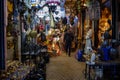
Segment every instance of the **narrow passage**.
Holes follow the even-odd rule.
[[[51,57],[50,59],[50,63],[48,63],[46,69],[46,73],[47,75],[46,80],[86,80],[84,79],[84,75],[85,63],[83,62],[79,62],[76,60],[74,55],[76,54],[74,53],[73,52],[71,57],[67,56],[64,52],[62,55],[55,57]]]

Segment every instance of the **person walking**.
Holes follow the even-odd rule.
[[[72,33],[71,29],[67,29],[67,30],[64,35],[64,39],[65,47],[66,54],[69,56],[71,56],[71,50],[72,42],[74,39],[73,33]]]

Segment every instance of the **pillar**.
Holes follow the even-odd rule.
[[[94,23],[94,47],[97,48],[98,46],[99,41],[98,37],[98,33],[99,25],[98,27],[99,23],[99,20],[95,20]]]
[[[112,39],[116,39],[116,0],[111,0],[112,7],[111,5],[112,13]]]
[[[4,37],[5,33],[4,28],[5,30],[4,26],[5,28],[4,23],[4,0],[0,0],[0,17],[1,15],[0,22],[1,20],[0,25],[0,70],[5,70],[5,42]]]
[[[82,27],[81,25],[82,29],[82,49],[84,53],[84,45],[85,47],[84,40],[84,25],[86,13],[86,9],[83,8],[81,11],[82,15]]]

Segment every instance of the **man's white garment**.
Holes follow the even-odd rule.
[[[89,30],[86,35],[86,39],[85,48],[85,53],[88,54],[89,53],[89,49],[87,48],[92,48],[91,38],[92,36],[92,29],[89,29]]]

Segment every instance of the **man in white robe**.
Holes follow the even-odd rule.
[[[90,26],[87,32],[86,37],[85,49],[85,53],[87,54],[91,53],[89,51],[90,48],[92,48],[92,30]]]

